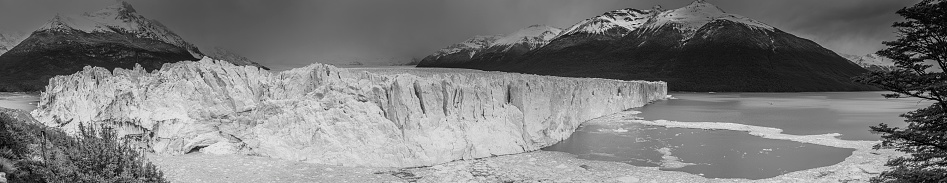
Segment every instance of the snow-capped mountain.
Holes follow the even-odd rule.
[[[502,35],[491,35],[489,36],[478,36],[468,39],[463,42],[446,47],[437,51],[433,54],[424,58],[419,65],[423,65],[426,63],[435,63],[449,65],[468,62],[479,52],[492,45],[498,39],[502,38]]]
[[[20,32],[10,31],[0,31],[0,55],[1,55],[14,47],[18,44],[23,40],[26,39],[26,34]]]
[[[489,47],[501,47],[505,50],[510,50],[513,46],[520,45],[525,46],[529,50],[533,50],[546,44],[561,33],[563,31],[557,28],[544,25],[533,25],[506,36],[505,36],[493,42]]]
[[[564,31],[546,46],[542,52],[553,52],[579,45],[590,44],[598,44],[603,41],[614,41],[622,37],[646,24],[649,20],[653,19],[656,14],[662,11],[661,6],[656,6],[648,10],[642,10],[629,8],[611,11],[605,13],[601,15],[580,21]]]
[[[86,66],[95,66],[109,68],[133,68],[137,64],[148,70],[159,69],[163,64],[187,60],[196,60],[204,55],[196,48],[158,22],[139,15],[131,5],[123,2],[98,11],[76,15],[57,15],[10,50],[0,56],[0,90],[11,91],[31,91],[42,90],[50,78],[57,75],[73,74]]]
[[[698,0],[681,8],[666,10],[656,7],[649,10],[625,9],[613,11],[584,20],[567,29],[544,45],[513,57],[497,57],[477,56],[461,65],[430,60],[418,67],[453,67],[575,77],[593,77],[629,80],[660,80],[669,82],[669,89],[676,91],[749,91],[764,92],[787,91],[843,91],[872,90],[876,88],[852,82],[850,78],[867,71],[814,42],[782,31],[765,23],[735,14],[731,14],[704,0]]]
[[[586,34],[605,35],[611,37],[621,37],[634,30],[635,30],[652,18],[657,13],[661,11],[661,6],[657,6],[650,10],[641,10],[629,8],[607,12],[602,15],[587,19],[580,22],[565,30],[560,36],[565,36],[585,33]]]
[[[493,61],[511,59],[541,47],[545,45],[562,33],[561,29],[544,25],[533,25],[506,36],[499,35],[485,36],[475,36],[462,43],[453,45],[440,50],[434,54],[423,59],[418,65],[423,65],[431,63],[447,64],[457,66],[472,63],[479,63],[480,60],[486,60]]]
[[[194,45],[185,41],[159,22],[144,17],[138,14],[134,8],[127,2],[121,2],[98,11],[86,13],[79,15],[57,15],[37,31],[42,31],[46,30],[63,32],[78,31],[86,33],[116,33],[129,35],[133,35],[139,38],[147,38],[156,40],[183,48],[187,49],[195,58],[199,58],[203,56]]]
[[[775,28],[764,23],[739,15],[727,13],[720,8],[703,0],[698,0],[684,7],[659,13],[648,23],[647,29],[658,29],[663,26],[674,26],[685,34],[685,39],[689,38],[699,29],[709,23],[720,20],[726,20],[742,24],[755,29],[773,31]]]
[[[892,60],[882,57],[876,54],[868,54],[860,56],[856,55],[842,54],[840,55],[844,57],[854,63],[866,69],[874,71],[891,71],[897,69],[897,68]]]
[[[502,35],[491,35],[489,36],[476,36],[458,44],[455,44],[435,52],[434,57],[443,57],[459,53],[463,53],[469,57],[473,57],[478,51],[488,47],[494,43],[498,39],[502,38]]]
[[[258,63],[251,61],[249,58],[242,56],[227,49],[219,47],[214,47],[215,53],[214,51],[213,55],[208,56],[217,60],[223,60],[239,66],[253,66],[261,68],[266,70],[270,70],[270,69]]]

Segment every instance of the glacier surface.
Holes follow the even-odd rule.
[[[352,72],[319,63],[274,74],[252,66],[239,66],[206,57],[196,62],[187,61],[163,65],[161,69],[149,73],[140,68],[108,70],[91,66],[72,75],[54,77],[41,95],[40,106],[30,114],[45,124],[73,132],[81,124],[104,124],[114,126],[120,135],[144,138],[148,147],[161,154],[181,154],[198,151],[216,154],[253,154],[314,163],[353,166],[407,167],[432,165],[457,160],[479,158],[537,150],[565,139],[584,121],[644,105],[667,97],[666,82],[628,81],[587,78],[570,78],[494,72],[466,73],[444,73],[423,77],[407,74],[381,75],[364,72]]]

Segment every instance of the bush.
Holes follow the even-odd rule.
[[[0,111],[0,157],[14,161],[14,172],[8,172],[8,179],[12,182],[169,182],[163,178],[162,172],[144,158],[144,156],[126,142],[120,141],[112,129],[105,126],[91,127],[80,126],[80,132],[75,136],[71,136],[58,129],[48,127],[32,122],[18,120]]]

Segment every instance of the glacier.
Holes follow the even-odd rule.
[[[186,61],[165,64],[160,70],[148,72],[141,68],[109,70],[97,67],[87,67],[73,75],[55,76],[41,94],[39,107],[30,114],[44,124],[74,133],[80,125],[106,124],[115,128],[119,135],[144,139],[146,146],[157,153],[175,155],[198,151],[216,154],[235,154],[258,155],[314,163],[349,166],[401,167],[426,166],[458,160],[479,158],[534,151],[566,139],[583,122],[667,98],[667,83],[659,81],[626,81],[590,78],[571,78],[495,72],[443,73],[422,77],[408,74],[382,75],[365,72],[351,72],[328,65],[316,63],[305,67],[274,73],[250,66],[239,66],[206,57],[199,61]]]

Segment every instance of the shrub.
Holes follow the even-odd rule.
[[[31,122],[17,120],[4,113],[0,113],[0,157],[15,161],[17,171],[8,177],[13,182],[166,182],[161,171],[155,166],[146,160],[144,156],[126,142],[120,141],[113,130],[106,126],[89,127],[81,126],[77,135],[71,136],[60,130]]]

